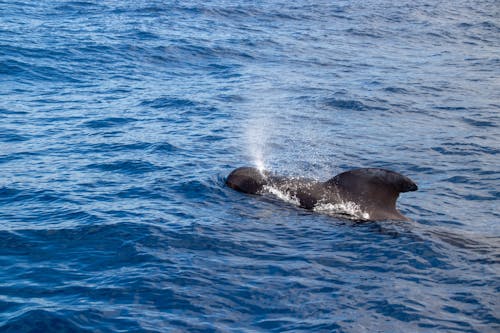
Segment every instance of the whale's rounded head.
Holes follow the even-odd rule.
[[[251,194],[256,194],[260,192],[265,184],[267,183],[266,179],[266,175],[262,172],[255,168],[249,167],[240,167],[231,172],[228,176],[226,180],[226,184],[230,187],[238,191]]]

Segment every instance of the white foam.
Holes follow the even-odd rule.
[[[349,202],[343,202],[332,204],[334,203],[319,203],[314,207],[314,211],[330,214],[339,215],[339,214],[343,215],[347,215],[355,219],[359,219],[368,220],[370,219],[370,215],[362,210],[356,203],[348,201]]]
[[[267,185],[263,187],[265,191],[271,194],[284,201],[298,206],[300,203],[299,199],[296,197],[291,195],[290,193],[281,191],[281,190],[271,186]]]
[[[341,215],[348,218],[366,220],[370,220],[370,215],[366,212],[361,209],[359,205],[354,202],[348,201],[347,202],[333,203],[318,203],[313,209],[314,211],[326,214],[337,215]],[[300,206],[300,200],[295,196],[290,193],[271,186],[265,185],[263,188],[265,192],[270,194],[285,202],[298,206]]]

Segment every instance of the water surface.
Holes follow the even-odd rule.
[[[498,293],[500,289],[499,165],[500,57],[500,8],[497,1],[320,1],[297,3],[282,1],[213,1],[0,1],[0,319],[0,332],[120,332],[220,331],[429,332],[497,332],[500,328]],[[243,195],[225,187],[223,178],[235,167],[260,163],[275,172],[324,179],[354,167],[383,167],[403,173],[417,182],[420,191],[401,195],[398,208],[414,221],[358,223],[306,211],[274,199]]]

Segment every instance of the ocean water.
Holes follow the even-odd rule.
[[[500,328],[500,130],[500,6],[498,1],[164,1],[0,1],[0,332],[498,332]],[[354,167],[382,167],[400,172],[418,182],[419,191],[401,195],[398,208],[413,221],[359,223],[305,210],[272,198],[243,195],[224,186],[224,179],[233,168],[246,165],[263,166],[278,173],[324,179]]]

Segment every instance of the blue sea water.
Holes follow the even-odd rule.
[[[499,332],[500,328],[500,143],[500,6],[498,1],[176,1],[0,1],[0,332]],[[419,191],[401,195],[398,208],[414,221],[358,223],[308,211],[271,198],[243,195],[224,186],[224,178],[235,167],[260,164],[278,173],[326,179],[354,167],[384,167],[407,175],[418,183]]]

